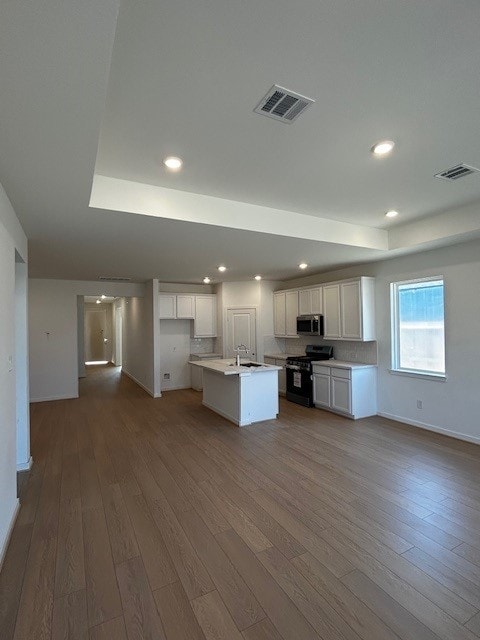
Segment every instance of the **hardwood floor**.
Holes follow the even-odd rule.
[[[33,470],[18,482],[22,504],[0,578],[0,635],[3,640],[314,640],[472,640],[480,638],[480,447],[377,418],[353,422],[326,412],[281,402],[281,419],[239,429],[202,406],[199,392],[171,391],[155,401],[113,367],[92,369],[82,382],[80,399],[36,404],[31,412]]]

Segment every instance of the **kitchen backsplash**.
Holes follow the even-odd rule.
[[[190,353],[194,354],[199,353],[212,353],[217,351],[214,346],[215,340],[214,338],[191,338],[190,343]]]
[[[272,335],[266,335],[263,337],[264,343],[263,342],[264,349],[264,353],[267,354],[271,353],[272,354],[286,352],[285,343],[285,339],[281,338],[277,338]]]
[[[285,348],[281,350],[289,354],[296,355],[304,354],[306,345],[311,344],[319,344],[327,346],[334,346],[334,359],[350,362],[355,362],[369,364],[377,364],[377,341],[368,342],[346,341],[329,341],[313,336],[312,337],[304,336],[299,338],[285,339]],[[266,348],[264,353],[269,353]]]

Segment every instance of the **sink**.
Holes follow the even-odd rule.
[[[260,367],[264,366],[263,364],[259,363],[247,362],[249,363],[241,363],[241,365],[239,366],[251,368],[254,367]],[[232,363],[228,365],[232,367],[236,366],[235,367],[237,366],[236,363]]]

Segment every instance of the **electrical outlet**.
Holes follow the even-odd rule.
[[[423,407],[423,401],[421,400],[417,400],[417,409],[422,409]]]
[[[163,379],[166,380],[170,380],[170,373],[164,373],[163,375]]]

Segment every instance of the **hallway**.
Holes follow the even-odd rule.
[[[0,627],[2,640],[111,640],[221,640],[311,640],[315,638],[363,640],[472,640],[480,635],[480,503],[478,447],[377,418],[353,422],[332,414],[281,401],[281,419],[239,429],[203,407],[196,391],[171,391],[155,401],[113,366],[90,368],[76,400],[32,404],[31,416],[33,469],[21,488],[22,504],[0,579]]]

